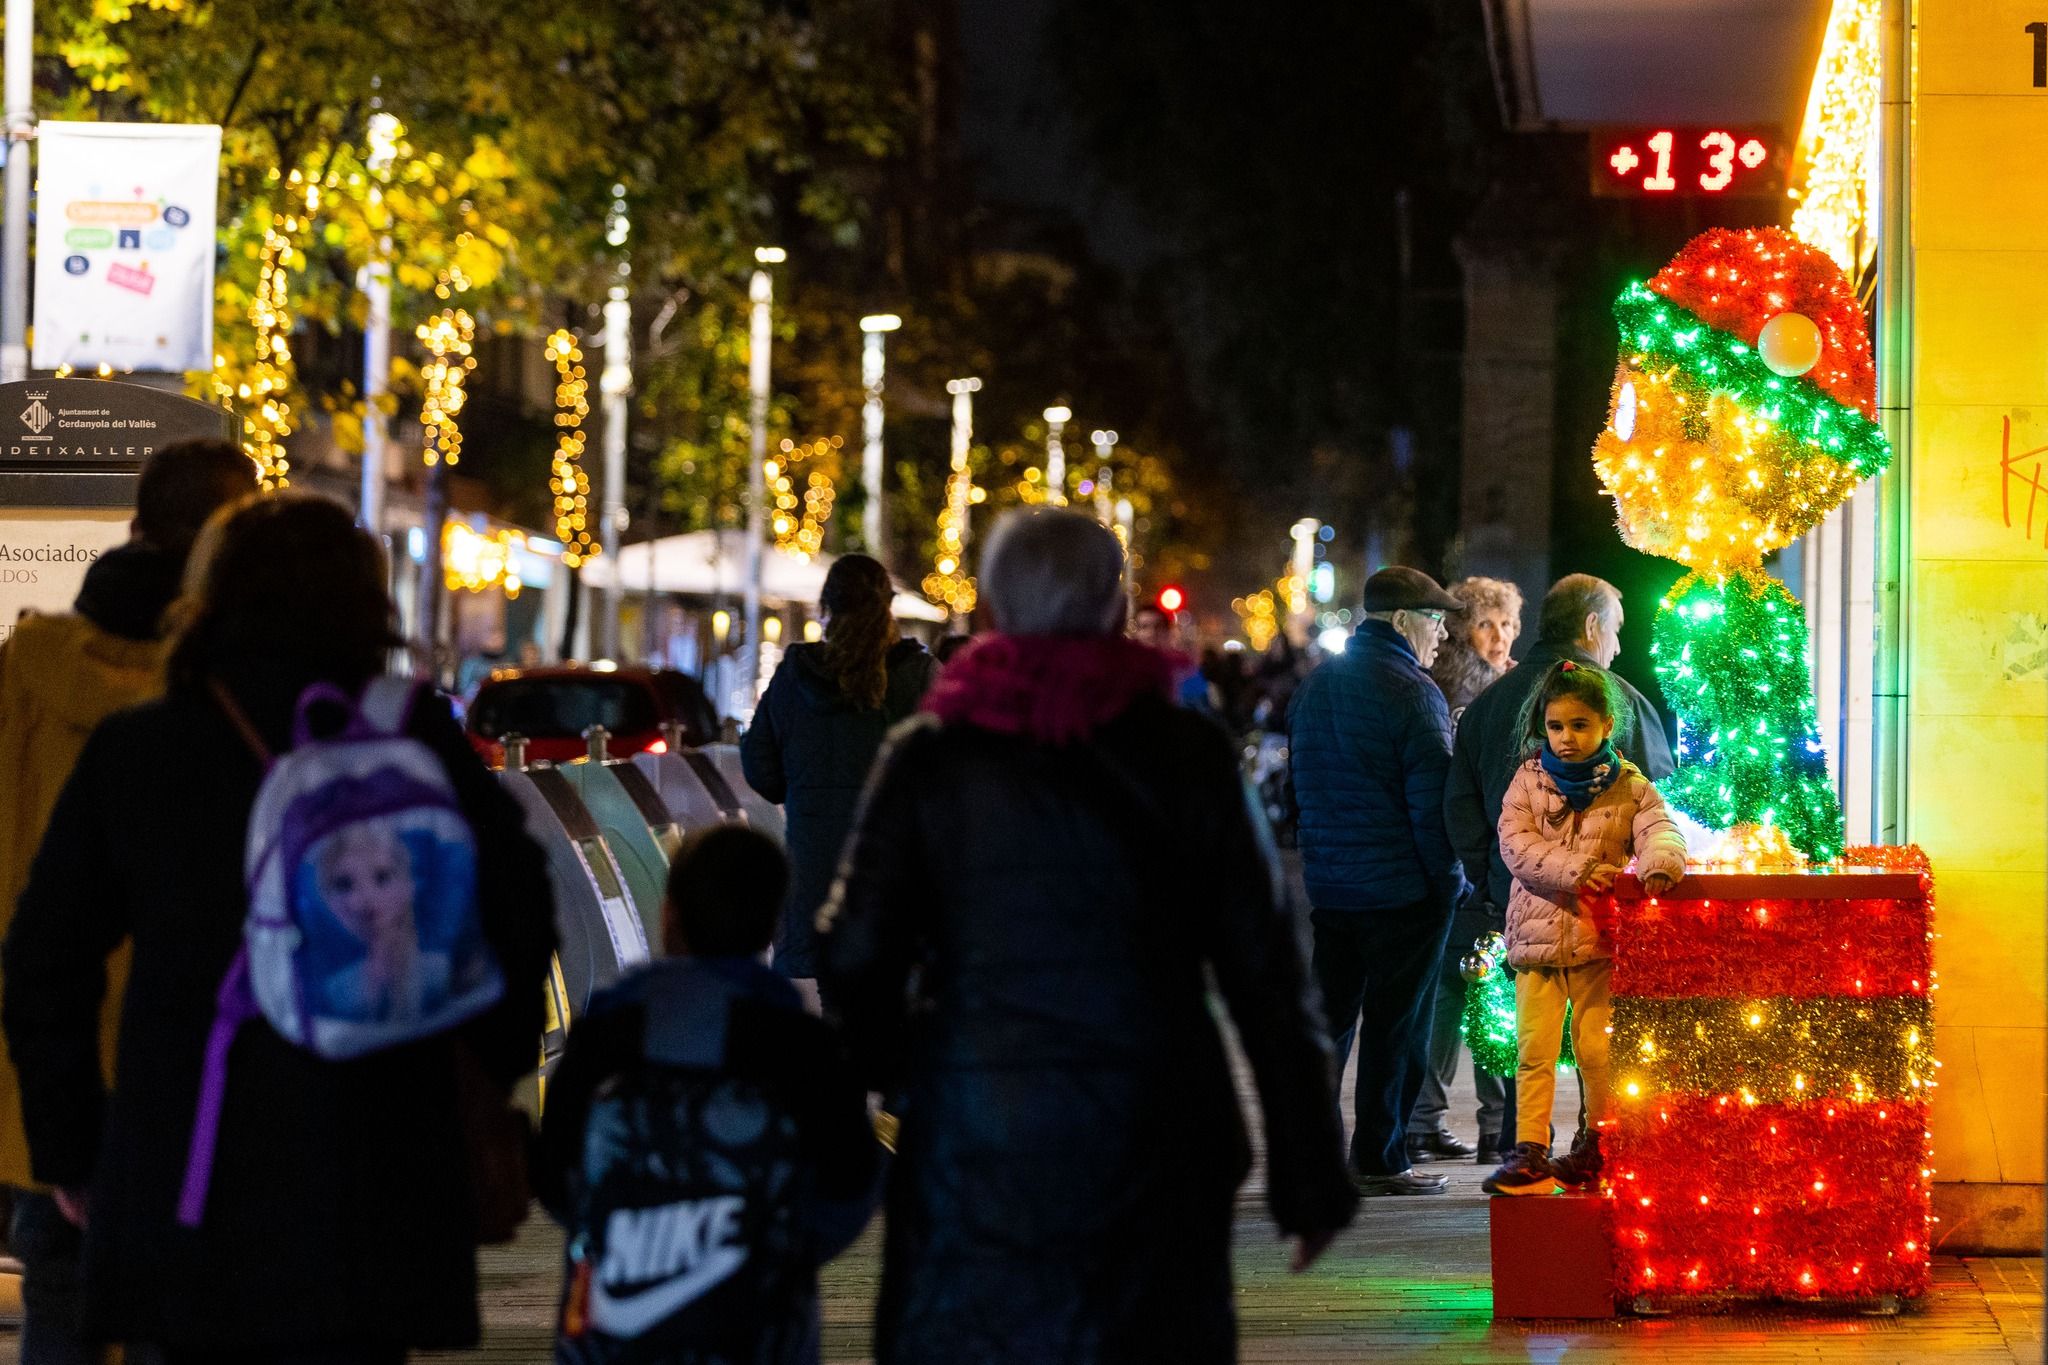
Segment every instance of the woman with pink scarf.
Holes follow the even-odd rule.
[[[1302,1270],[1349,1220],[1357,1198],[1344,1167],[1326,1036],[1305,967],[1301,931],[1222,731],[1173,704],[1174,658],[1121,637],[1126,610],[1121,546],[1107,530],[1077,513],[1041,509],[1004,518],[983,556],[982,589],[997,630],[949,664],[918,717],[895,732],[871,780],[837,888],[820,916],[820,969],[870,1086],[887,1094],[903,1119],[890,1194],[875,1353],[879,1362],[1224,1362],[1236,1359],[1230,1256],[1233,1198],[1251,1160],[1223,1045],[1204,1001],[1210,973],[1238,1029],[1258,1083],[1269,1162],[1268,1203]]]

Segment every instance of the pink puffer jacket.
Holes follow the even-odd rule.
[[[1657,789],[1634,765],[1625,762],[1623,775],[1582,812],[1574,812],[1536,759],[1523,763],[1505,796],[1498,831],[1500,853],[1515,881],[1506,915],[1509,964],[1515,968],[1576,966],[1611,957],[1611,945],[1601,939],[1590,916],[1579,907],[1577,886],[1589,870],[1604,863],[1646,874],[1662,871],[1677,879],[1684,872],[1685,844]]]

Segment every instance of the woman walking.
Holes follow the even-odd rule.
[[[1126,607],[1119,542],[1091,518],[1041,510],[1006,516],[987,545],[981,585],[998,629],[950,663],[919,720],[894,736],[877,767],[834,899],[820,916],[819,966],[869,1087],[901,1098],[902,1130],[891,1188],[875,1355],[883,1363],[1225,1362],[1236,1359],[1230,1252],[1233,1196],[1250,1163],[1223,1044],[1204,1003],[1211,972],[1252,1062],[1264,1112],[1271,1211],[1302,1270],[1350,1218],[1357,1196],[1345,1169],[1327,1040],[1303,958],[1302,934],[1220,728],[1172,704],[1173,658],[1121,637]]]
[[[477,918],[504,979],[500,1003],[458,1028],[343,1062],[323,1060],[261,1024],[241,1028],[228,1055],[210,1186],[198,1226],[182,1225],[178,1209],[218,995],[243,940],[245,839],[264,766],[231,713],[238,712],[272,753],[290,749],[295,703],[316,682],[358,695],[397,646],[382,550],[337,502],[291,492],[246,500],[218,514],[195,549],[162,700],[114,715],[93,733],[57,806],[6,944],[5,1033],[20,1074],[34,1172],[85,1231],[86,1331],[101,1340],[154,1343],[170,1365],[391,1365],[413,1349],[467,1347],[479,1335],[469,1154],[456,1093],[459,1066],[504,1092],[534,1064],[553,925],[542,852],[523,832],[521,814],[469,749],[444,700],[424,695],[407,729],[443,762],[477,848]],[[103,1093],[96,1036],[108,954],[132,936],[133,953],[112,1096]]]
[[[862,554],[837,559],[826,576],[819,599],[826,626],[822,643],[792,645],[775,674],[740,747],[744,775],[756,793],[785,807],[787,846],[793,870],[774,952],[774,966],[815,998],[814,919],[831,886],[863,786],[889,727],[913,714],[939,669],[921,642],[899,638],[891,610],[895,589],[883,564]]]

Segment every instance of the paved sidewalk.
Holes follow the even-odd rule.
[[[1280,1365],[1300,1362],[1597,1363],[1776,1365],[1826,1361],[1892,1365],[2032,1365],[2042,1359],[2042,1262],[2038,1259],[1935,1260],[1933,1291],[1918,1309],[1890,1319],[1755,1311],[1708,1317],[1496,1324],[1491,1317],[1486,1199],[1478,1187],[1486,1172],[1467,1162],[1436,1166],[1453,1177],[1447,1196],[1366,1200],[1358,1219],[1308,1276],[1287,1275],[1284,1252],[1261,1206],[1262,1172],[1256,1171],[1239,1201],[1236,1237],[1242,1360]],[[487,1335],[483,1354],[432,1358],[537,1365],[548,1360],[558,1283],[559,1237],[540,1222],[517,1245],[485,1255]],[[879,1227],[874,1227],[824,1275],[825,1359],[833,1365],[870,1360],[870,1316],[879,1277]],[[1451,1096],[1454,1127],[1468,1124],[1474,1107],[1467,1073]]]

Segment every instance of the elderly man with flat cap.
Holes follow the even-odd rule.
[[[1445,698],[1427,671],[1447,633],[1443,619],[1462,605],[1429,576],[1412,568],[1390,566],[1370,576],[1364,594],[1365,617],[1342,655],[1323,664],[1302,683],[1289,712],[1291,762],[1299,810],[1299,838],[1313,926],[1313,965],[1341,1068],[1356,1035],[1360,1051],[1350,1158],[1355,1182],[1366,1195],[1443,1194],[1447,1178],[1412,1169],[1405,1134],[1427,1071],[1434,991],[1454,909],[1466,882],[1444,826],[1443,793],[1453,733]]]

